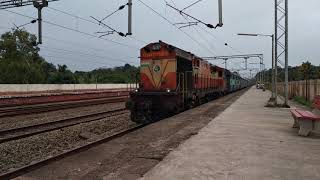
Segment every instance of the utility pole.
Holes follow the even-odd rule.
[[[270,101],[275,101],[275,60],[274,45],[274,34],[270,37],[272,37],[272,79],[271,77],[272,85],[272,95]]]
[[[223,9],[222,0],[218,0],[219,12],[219,21],[218,26],[222,27],[223,25]]]
[[[262,81],[265,86],[265,68],[263,56],[262,55],[261,60],[262,74]]]
[[[278,89],[277,85],[278,79],[277,81],[278,75],[277,76],[278,66],[278,30],[277,32],[278,28],[278,0],[275,0],[275,70],[274,74],[275,82],[275,98],[274,105],[276,106],[278,105],[277,101],[278,97]]]
[[[43,7],[47,7],[48,5],[48,1],[44,0],[38,0],[36,1],[37,0],[33,1],[33,4],[36,9],[37,7],[38,13],[38,44],[42,44],[42,12],[41,12]]]
[[[274,34],[268,35],[270,34],[260,34],[244,33],[238,33],[239,36],[252,36],[259,37],[259,36],[266,37],[271,37],[272,41],[272,76],[271,81],[272,87],[271,92],[272,90],[272,95],[269,101],[274,101],[275,88],[273,87],[275,87],[274,74],[275,74],[274,69],[275,60],[274,55]],[[265,64],[264,66],[264,77],[265,75]]]
[[[260,84],[262,84],[263,78],[263,73],[262,64],[262,60],[260,56]]]
[[[4,0],[0,2],[0,9],[4,9],[20,7],[25,6],[33,5],[38,11],[38,20],[37,18],[38,24],[38,44],[42,44],[42,16],[41,11],[43,7],[47,7],[49,2],[60,1],[58,0]],[[18,27],[21,27],[28,24],[37,22],[34,20],[31,21],[31,22]]]
[[[248,61],[249,57],[245,57],[244,60],[245,58],[245,68],[247,71],[248,67]]]
[[[289,107],[288,104],[288,82],[289,84],[288,79],[289,79],[288,74],[289,76],[288,71],[288,0],[285,0],[285,32],[286,30],[285,35],[285,47],[286,45],[285,50],[285,101],[284,106]]]
[[[128,31],[127,35],[132,35],[132,0],[128,0]]]
[[[284,106],[288,108],[288,0],[275,0],[275,60],[275,106],[277,106],[277,96],[278,92],[277,87],[277,78],[278,78],[277,74],[278,62],[282,64],[284,62],[280,60],[284,58],[285,70],[285,90],[284,95],[285,93],[285,99]]]
[[[223,56],[206,57],[203,57],[201,58],[209,61],[212,60],[223,60],[225,65],[225,69],[227,69],[227,61],[233,59],[243,59],[241,58],[245,59],[245,69],[241,69],[243,70],[247,70],[248,68],[247,66],[248,62],[247,62],[249,58],[259,58],[260,60],[259,64],[260,62],[261,64],[261,59],[263,59],[263,54],[245,54],[241,55],[237,55]],[[258,79],[259,81],[259,78]]]
[[[225,64],[225,69],[227,69],[227,60],[229,59],[225,58],[223,59]]]

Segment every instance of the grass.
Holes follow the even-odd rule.
[[[312,108],[312,103],[311,102],[306,100],[304,97],[300,96],[295,96],[293,99],[294,101],[302,105],[306,106],[310,108]]]

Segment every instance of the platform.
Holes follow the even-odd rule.
[[[173,151],[161,162],[150,171],[144,175],[143,180],[170,180],[226,179],[260,180],[265,179],[288,179],[293,180],[297,179],[320,180],[320,137],[316,135],[307,138],[298,136],[297,129],[292,128],[293,121],[289,109],[269,108],[263,107],[270,97],[269,91],[263,92],[255,88],[251,88],[233,104],[226,110],[213,120],[196,135],[186,141]]]

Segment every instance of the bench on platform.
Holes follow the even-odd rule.
[[[292,109],[291,112],[292,115],[294,119],[294,123],[293,128],[299,128],[299,135],[302,136],[308,136],[312,131],[316,131],[320,132],[320,95],[317,96],[316,95],[313,101],[314,110],[312,112],[303,110],[296,109]]]

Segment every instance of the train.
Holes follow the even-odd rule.
[[[243,89],[249,86],[249,80],[243,78],[237,73],[212,64],[198,56],[167,43],[160,41],[159,42],[151,43],[147,45],[140,50],[140,68],[138,88],[131,92],[129,100],[126,103],[126,108],[130,110],[131,114],[131,121],[138,123],[150,123],[169,116],[194,107],[209,101],[217,97]]]

